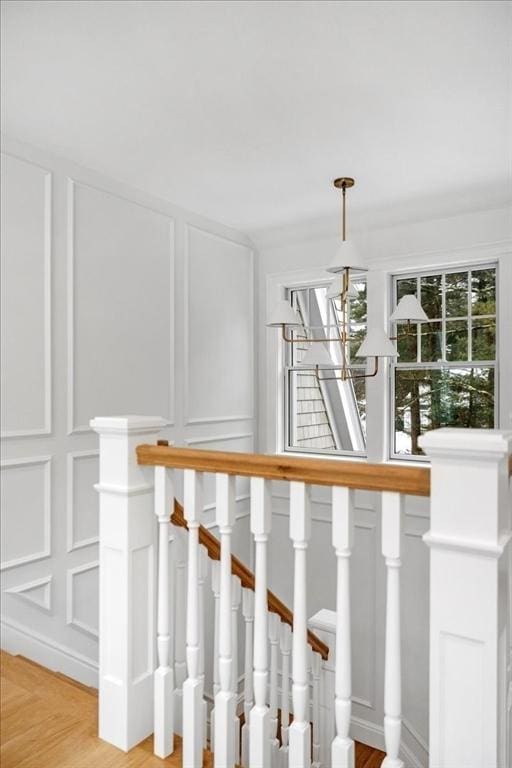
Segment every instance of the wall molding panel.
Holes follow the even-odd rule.
[[[42,382],[38,382],[38,386],[42,384],[43,398],[41,420],[40,426],[19,426],[3,430],[3,419],[1,435],[2,439],[33,437],[50,435],[52,431],[52,252],[53,176],[52,171],[42,165],[8,152],[1,152],[4,159],[2,166],[3,173],[2,182],[6,186],[2,195],[2,228],[3,232],[2,243],[2,261],[7,260],[9,251],[16,248],[16,244],[11,242],[14,228],[7,225],[13,214],[8,207],[13,196],[9,188],[8,174],[10,161],[35,169],[42,174],[42,230],[40,234],[40,246],[43,276],[43,283],[42,287],[43,299],[42,315],[37,323],[43,330],[42,347],[43,367]],[[9,387],[7,391],[6,411],[16,411],[9,403]],[[10,364],[10,360],[4,360],[2,355],[2,367],[7,370]],[[6,387],[3,379],[3,399],[6,399]],[[22,274],[21,278],[26,287],[26,275]],[[21,378],[16,384],[24,384]],[[25,243],[22,247],[25,251],[27,247]],[[19,305],[15,312],[19,314]],[[3,339],[1,347],[5,347]],[[28,385],[36,383],[28,381]],[[4,281],[5,275],[1,274]],[[9,283],[11,275],[7,279]],[[11,285],[9,291],[13,290]]]
[[[254,432],[247,432],[245,433],[232,433],[219,435],[215,435],[203,437],[185,438],[184,441],[186,445],[196,445],[220,442],[226,442],[247,439],[254,440]]]
[[[166,398],[165,411],[162,415],[167,421],[167,426],[172,426],[175,420],[174,343],[174,304],[173,300],[175,281],[175,221],[173,217],[165,215],[162,211],[106,189],[83,182],[77,178],[67,177],[67,341],[67,425],[68,435],[72,435],[91,432],[88,423],[76,424],[75,413],[77,404],[76,385],[76,293],[75,280],[76,276],[77,234],[77,191],[82,190],[105,196],[124,203],[128,206],[136,206],[166,221],[168,254],[169,282],[166,294],[167,300],[163,307],[168,314],[168,325],[169,343],[167,351],[169,355],[169,364],[167,373],[168,394]],[[133,312],[134,318],[140,310],[134,301]],[[132,363],[134,370],[139,370],[135,355]],[[152,330],[148,324],[148,333]]]
[[[93,561],[84,565],[78,566],[67,570],[66,610],[66,618],[67,624],[72,626],[96,638],[99,636],[98,629],[87,622],[76,617],[77,609],[75,597],[75,584],[77,579],[83,574],[94,570],[99,569],[99,561]]]
[[[21,468],[25,470],[30,467],[42,467],[43,485],[39,502],[41,506],[41,517],[40,526],[42,538],[41,546],[36,548],[35,551],[10,556],[8,551],[9,541],[15,528],[20,527],[22,536],[28,532],[23,525],[13,526],[9,519],[9,507],[14,504],[14,499],[7,499],[2,502],[2,538],[5,548],[0,569],[4,570],[50,557],[51,553],[51,470],[52,456],[40,456],[6,460],[0,463],[0,467],[3,476],[2,485],[2,492],[9,494],[8,483],[5,473],[13,472]],[[17,485],[24,486],[27,491],[31,486],[26,481]],[[20,524],[19,509],[16,509],[16,522]],[[24,509],[30,511],[31,507],[27,507],[25,499]]]
[[[48,612],[51,612],[52,606],[52,575],[46,577],[12,587],[4,590],[5,593],[15,596],[28,602]]]
[[[183,324],[184,346],[183,387],[183,425],[200,425],[238,421],[254,421],[255,416],[254,403],[255,384],[254,379],[254,350],[255,346],[254,331],[254,252],[252,248],[235,240],[218,234],[194,224],[186,223],[185,228],[184,267],[184,287]],[[226,244],[229,249],[237,249],[243,252],[247,260],[248,279],[247,284],[247,305],[249,320],[245,342],[249,351],[251,362],[250,380],[251,390],[249,397],[251,408],[245,412],[236,410],[234,414],[229,412],[229,405],[226,403],[226,412],[222,414],[204,413],[193,413],[190,395],[191,373],[190,366],[192,354],[191,323],[192,304],[190,268],[193,257],[191,242],[194,233],[212,242],[212,248],[221,244]],[[228,287],[224,287],[225,295],[236,295],[236,291],[232,290]],[[203,315],[201,319],[206,326],[210,318]],[[223,278],[227,282],[230,276],[228,268]],[[198,357],[203,360],[203,355],[200,350],[195,350]],[[231,365],[236,365],[236,354],[235,358]],[[204,309],[203,303],[199,305]]]
[[[99,532],[92,536],[79,539],[75,538],[75,471],[76,466],[78,462],[99,456],[99,450],[96,449],[88,451],[77,451],[68,453],[67,460],[67,490],[66,523],[67,551],[71,552],[81,548],[97,544],[99,540]],[[94,490],[97,508],[99,515],[99,499],[96,490]]]

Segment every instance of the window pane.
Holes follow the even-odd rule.
[[[406,362],[417,362],[417,325],[406,326],[405,324],[397,324],[396,326],[398,339],[397,342],[397,347],[399,355],[398,361],[401,363]]]
[[[474,318],[472,324],[472,359],[476,361],[494,360],[496,353],[496,323],[495,318]]]
[[[298,371],[290,371],[290,413],[291,417],[290,432],[290,445],[298,449],[313,448],[332,450],[336,447],[325,404],[320,387],[314,373]]]
[[[365,361],[365,358],[358,358],[357,353],[366,335],[366,325],[358,324],[359,325],[352,324],[350,328],[350,338],[349,342],[350,354],[350,361],[361,363]]]
[[[451,361],[468,361],[468,322],[465,320],[446,320],[446,360]]]
[[[442,323],[440,322],[427,322],[421,323],[421,362],[427,362],[440,361],[442,358]]]
[[[394,451],[398,454],[423,454],[418,445],[418,439],[421,434],[440,427],[494,428],[494,368],[488,367],[456,368],[413,370],[395,369],[395,432]]]
[[[442,275],[429,276],[421,277],[420,285],[421,291],[421,303],[422,307],[429,319],[433,320],[442,318]]]
[[[468,272],[460,272],[458,273],[450,273],[445,275],[446,295],[446,317],[464,317],[468,315]]]
[[[363,433],[366,439],[366,379],[362,378],[353,380],[353,387]],[[364,373],[366,368],[362,368],[360,373]],[[357,372],[353,369],[354,372]]]
[[[417,282],[416,278],[407,278],[403,279],[399,279],[396,281],[397,299],[397,303],[404,296],[410,294],[417,295]]]
[[[350,451],[365,452],[366,379],[355,379],[345,382],[334,380],[325,380],[320,384],[313,371],[303,370],[288,370],[288,381],[289,428],[288,432],[289,448],[297,450],[313,450],[320,453],[325,452]],[[353,375],[365,373],[365,368],[353,366],[350,371]],[[334,371],[326,371],[324,376],[335,376]]]
[[[292,365],[296,365],[301,362],[308,348],[308,346],[304,329],[300,328],[296,329],[288,329],[287,333],[289,336],[291,330],[291,338],[298,341],[297,343],[289,344],[291,351]]]
[[[471,286],[472,294],[471,298],[472,304],[472,314],[477,315],[496,314],[495,268],[492,269],[478,270],[472,272]]]
[[[350,300],[349,316],[351,321],[357,323],[366,323],[367,319],[366,281],[352,281],[352,286],[357,292],[357,297],[353,296]]]

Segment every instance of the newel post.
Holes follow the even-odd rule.
[[[138,466],[135,449],[139,443],[154,443],[166,423],[160,418],[126,416],[94,418],[90,424],[100,437],[100,476],[97,488],[100,498],[99,542],[100,548],[99,643],[99,737],[126,752],[153,732],[153,675],[155,664],[155,561],[156,527],[154,511],[154,468]]]
[[[511,535],[511,512],[508,471],[509,457],[512,447],[512,433],[494,430],[440,429],[420,437],[420,445],[431,460],[431,529],[423,538],[430,548],[430,768],[457,766],[465,768],[504,768],[507,764],[506,725],[507,655],[509,646],[507,608],[508,595],[507,552]]]

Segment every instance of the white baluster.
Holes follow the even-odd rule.
[[[399,757],[401,729],[401,651],[400,628],[400,562],[402,495],[392,492],[382,492],[382,552],[385,559],[387,570],[386,631],[385,660],[384,725],[386,756],[382,764],[382,768],[403,768],[403,762]]]
[[[232,687],[232,661],[233,653],[231,612],[232,604],[231,545],[231,534],[235,519],[236,504],[235,489],[235,477],[224,474],[216,474],[216,502],[217,506],[216,521],[219,528],[221,543],[220,582],[219,655],[219,674],[220,688],[215,699],[215,748],[214,759],[216,768],[232,768],[235,763],[235,744],[234,723],[236,702]]]
[[[254,611],[254,592],[250,589],[243,588],[242,597],[242,608],[245,626],[245,647],[244,680],[244,724],[241,731],[241,765],[245,768],[249,768],[249,723],[250,713],[254,703],[253,696],[253,645]]]
[[[281,624],[280,642],[280,646],[282,657],[281,701],[281,755],[282,759],[281,764],[282,768],[287,768],[288,764],[288,738],[290,711],[290,656],[292,645],[292,634],[291,627],[287,624]]]
[[[174,629],[173,625],[174,611],[174,602],[172,570],[169,566],[169,549],[174,537],[170,535],[169,519],[174,498],[174,489],[170,470],[156,466],[155,471],[154,509],[158,522],[158,579],[157,602],[157,640],[158,666],[154,674],[154,754],[163,759],[173,752],[174,744],[173,699],[174,695],[173,646]]]
[[[254,634],[254,686],[255,704],[251,711],[250,718],[250,768],[270,768],[270,729],[269,710],[266,703],[268,668],[267,639],[267,544],[271,526],[271,495],[270,482],[260,478],[251,478],[251,530],[254,536],[255,546],[255,611]]]
[[[278,665],[280,622],[279,616],[275,613],[271,612],[268,617],[269,629],[270,653],[270,678],[269,693],[270,727],[271,755],[272,768],[277,768],[279,756],[279,742],[277,737],[278,721]]]
[[[313,714],[312,721],[313,725],[312,762],[313,768],[320,768],[320,685],[321,663],[321,655],[317,652],[312,651],[311,656],[312,682],[312,706]]]
[[[350,558],[353,545],[354,516],[354,491],[344,487],[332,487],[332,541],[337,560],[336,644],[335,693],[335,713],[336,735],[332,743],[331,753],[332,765],[341,768],[355,768],[355,748],[353,740],[349,736],[349,731],[351,716],[351,630],[350,607]]]
[[[240,577],[232,576],[232,677],[231,688],[234,694],[235,700],[234,732],[235,742],[235,762],[238,766],[240,762],[240,721],[237,713],[238,691],[238,627],[238,613],[241,601],[242,594]]]
[[[183,686],[183,765],[187,768],[201,768],[203,759],[203,732],[202,728],[203,710],[203,681],[199,669],[200,654],[199,589],[199,532],[200,518],[203,508],[202,493],[203,475],[193,470],[184,470],[184,511],[188,524],[188,566],[187,599],[186,654],[188,676]]]
[[[309,489],[303,482],[290,482],[290,534],[294,548],[294,611],[292,657],[293,661],[292,677],[293,721],[289,729],[289,768],[308,768],[311,764],[311,729],[309,719],[308,697],[309,689],[308,671],[307,608],[306,594],[307,588],[306,562],[307,544],[310,534],[311,525],[309,503]]]
[[[220,561],[214,560],[211,565],[211,584],[214,597],[214,640],[213,663],[213,691],[214,703],[217,694],[220,690],[219,667],[219,632],[220,610]],[[215,706],[213,706],[210,715],[210,751],[215,752],[214,740],[215,728]]]
[[[175,630],[174,647],[174,668],[175,680],[174,703],[174,732],[182,736],[183,685],[187,675],[186,664],[186,592],[187,588],[186,569],[186,563],[188,543],[188,533],[181,528],[173,525],[174,535],[175,587],[175,615],[174,626]]]
[[[199,655],[199,674],[203,681],[203,692],[204,690],[205,668],[205,619],[204,612],[205,608],[204,599],[205,584],[208,574],[209,559],[207,548],[200,544],[199,551],[199,638],[200,642],[199,646],[200,650]],[[207,748],[207,703],[204,698],[202,704],[203,713],[202,720],[203,748]]]

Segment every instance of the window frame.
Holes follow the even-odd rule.
[[[445,275],[463,272],[470,274],[475,271],[493,268],[495,272],[495,347],[495,357],[493,361],[456,361],[408,362],[400,363],[398,357],[390,358],[388,369],[387,425],[388,433],[388,459],[394,461],[427,463],[429,458],[423,455],[395,453],[395,370],[435,370],[485,367],[494,369],[494,429],[498,428],[500,415],[499,408],[500,401],[499,372],[500,329],[499,284],[499,261],[458,263],[442,268],[436,267],[398,272],[393,272],[390,276],[390,315],[396,307],[397,281],[407,279],[415,279],[419,280],[423,277],[442,275],[443,279]],[[432,319],[441,321],[443,334],[443,346],[442,355],[446,358],[446,302],[445,291],[443,288],[442,307],[442,317]],[[468,312],[464,319],[468,320],[468,352],[472,337],[471,314]],[[388,316],[388,335],[394,335],[393,330],[399,326],[391,322]],[[471,289],[468,283],[468,310],[470,299]],[[447,318],[454,321],[460,318]]]
[[[283,453],[299,455],[310,455],[327,458],[337,458],[363,460],[367,458],[367,440],[365,436],[366,449],[362,451],[333,449],[320,449],[316,447],[297,447],[293,445],[291,432],[292,428],[291,409],[293,401],[291,379],[290,373],[298,370],[304,372],[304,370],[293,364],[292,351],[292,345],[281,339],[279,341],[281,347],[283,399],[282,404],[282,444],[281,449]],[[332,282],[333,276],[327,278],[301,282],[297,284],[287,284],[284,291],[284,298],[289,301],[294,292],[312,289],[327,288]],[[354,367],[365,371],[366,363],[354,363]],[[367,284],[367,278],[365,274],[357,278]],[[326,411],[329,405],[326,403]]]

